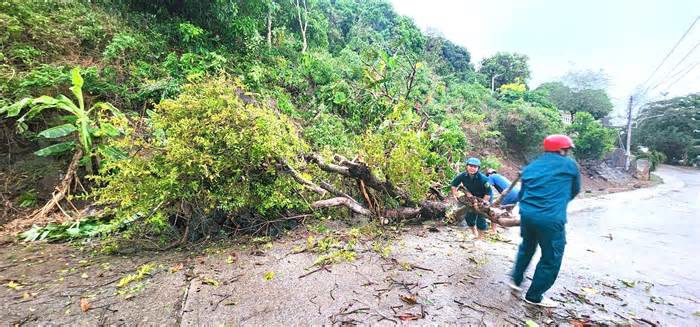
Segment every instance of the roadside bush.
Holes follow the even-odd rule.
[[[481,171],[484,172],[488,169],[490,168],[495,170],[499,170],[501,168],[502,164],[499,158],[492,156],[485,156],[487,157],[481,159]]]
[[[496,126],[498,130],[503,136],[508,144],[515,150],[519,150],[527,154],[531,154],[540,151],[542,142],[547,135],[559,133],[563,132],[563,125],[559,113],[553,109],[542,107],[533,107],[532,105],[522,101],[517,102],[502,109],[498,114],[496,120]]]
[[[406,105],[397,105],[384,123],[375,131],[368,131],[364,134],[357,137],[358,150],[359,154],[379,177],[388,180],[400,189],[405,190],[413,200],[417,201],[423,198],[435,176],[433,169],[426,160],[432,156],[430,149],[430,141],[427,135],[418,128],[420,120]]]
[[[450,118],[443,121],[440,125],[434,124],[430,124],[429,128],[430,136],[430,147],[431,153],[427,162],[429,166],[433,166],[438,173],[446,176],[450,176],[456,173],[454,170],[452,163],[460,161],[464,156],[469,145],[466,137],[460,125],[460,121],[454,118]]]
[[[576,146],[574,153],[578,159],[600,159],[613,148],[616,136],[615,131],[607,128],[603,127],[601,123],[595,120],[591,114],[587,112],[577,112],[575,115],[571,125],[566,130],[573,135],[573,139]]]
[[[303,132],[305,139],[319,149],[328,148],[336,152],[345,152],[344,150],[348,149],[350,145],[350,141],[342,120],[335,115],[321,112],[310,126],[306,127]]]
[[[646,159],[650,161],[651,165],[651,171],[655,171],[659,164],[660,164],[664,163],[667,159],[666,155],[662,152],[654,150],[650,150],[645,152],[641,152],[637,154],[637,158],[642,159]]]
[[[243,87],[239,82],[223,76],[184,86],[181,93],[176,99],[163,101],[158,105],[150,120],[151,131],[154,137],[142,138],[141,133],[133,132],[116,144],[131,154],[130,158],[105,165],[102,171],[104,175],[95,178],[101,187],[93,193],[98,203],[114,209],[109,210],[119,220],[142,217],[157,229],[167,226],[175,216],[186,219],[188,224],[198,220],[205,226],[207,217],[221,213],[235,218],[248,217],[258,222],[275,217],[305,205],[297,194],[301,187],[289,175],[279,172],[278,165],[283,161],[298,167],[297,155],[308,148],[298,136],[295,128],[288,118],[265,107],[246,103],[236,95],[238,89]]]

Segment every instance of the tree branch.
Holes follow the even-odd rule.
[[[279,162],[283,167],[284,171],[288,173],[292,176],[294,180],[308,188],[321,195],[322,196],[326,196],[327,192],[324,188],[320,187],[314,183],[302,177],[300,173],[293,168],[285,159],[280,159]]]
[[[332,207],[339,206],[344,206],[348,208],[354,212],[358,214],[368,216],[372,216],[372,212],[364,207],[354,200],[350,198],[344,197],[336,197],[334,198],[312,202],[311,207],[315,209]]]

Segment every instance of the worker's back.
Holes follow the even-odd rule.
[[[566,223],[566,209],[568,202],[574,198],[580,191],[580,175],[575,162],[571,159],[553,152],[546,152],[523,169],[520,196],[520,215],[532,219],[561,220]]]

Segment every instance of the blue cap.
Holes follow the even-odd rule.
[[[480,160],[478,158],[472,157],[466,161],[467,166],[468,165],[480,166],[481,164]]]

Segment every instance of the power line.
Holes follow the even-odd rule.
[[[694,46],[694,47],[690,49],[686,55],[663,77],[661,82],[659,83],[662,83],[668,78],[670,74],[676,70],[700,45],[700,41],[698,41]],[[643,92],[645,93],[654,89],[654,88],[647,87],[647,89]]]
[[[700,64],[700,61],[699,61],[695,63],[695,64],[685,71],[685,73],[680,76],[670,84],[667,87],[664,91],[665,92],[666,92],[674,85],[683,78],[689,73],[696,67]]]
[[[691,66],[696,66],[699,62],[700,64],[700,60],[693,63],[691,63],[682,69],[678,71],[673,75],[668,78],[670,79],[674,79],[684,72],[685,72],[689,69],[692,69]],[[653,86],[650,90],[653,90],[664,84],[664,83],[668,81],[669,80],[663,79]]]
[[[676,49],[678,46],[692,29],[697,22],[699,19],[700,21],[700,16],[698,16],[691,24],[689,27],[682,36],[676,43],[673,47],[651,74],[644,83],[640,85],[643,86],[649,82],[654,75],[661,67]]]

